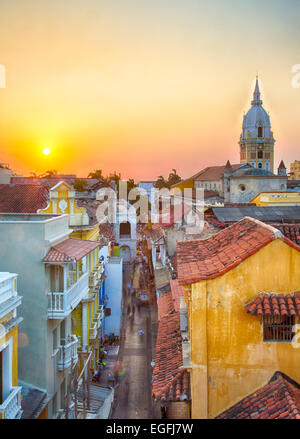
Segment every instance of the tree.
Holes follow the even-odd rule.
[[[172,170],[169,174],[168,180],[165,180],[165,179],[162,175],[158,177],[158,178],[155,183],[154,186],[159,189],[164,188],[169,188],[173,185],[181,181],[181,178],[177,173],[176,169],[172,169]]]
[[[48,179],[53,177],[53,176],[58,174],[58,171],[56,170],[49,170],[47,171],[43,174],[42,174],[38,177],[43,178],[44,178]]]
[[[118,187],[119,183],[120,179],[121,181],[121,174],[116,172],[115,170],[112,174],[111,172],[107,178],[106,176],[106,181],[108,184],[112,182],[112,181],[116,181],[115,182]]]
[[[169,187],[170,187],[175,184],[180,182],[181,180],[181,178],[177,173],[176,169],[172,169],[172,171],[169,175],[168,179],[168,183]]]
[[[100,169],[98,169],[91,172],[88,174],[88,178],[99,179],[104,181],[105,179],[105,178],[102,173],[102,170]]]
[[[83,192],[87,189],[88,183],[83,179],[77,179],[73,182],[73,186],[75,190],[75,191],[79,192]]]
[[[36,172],[32,171],[30,173],[30,177],[35,178],[39,178],[39,176]]]
[[[168,187],[168,183],[164,178],[163,176],[159,176],[156,181],[154,185],[154,187],[160,189],[166,187]]]

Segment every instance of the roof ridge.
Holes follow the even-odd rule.
[[[289,386],[292,386],[297,387],[299,391],[300,389],[300,388],[299,384],[286,375],[280,371],[276,371],[270,381],[270,382],[275,381],[275,377],[276,377],[279,383],[279,384],[284,386],[284,391],[286,399],[293,412],[294,415],[300,415],[300,411],[296,404],[294,400],[295,398],[294,391],[295,390]],[[299,413],[295,414],[295,409]]]
[[[259,220],[255,218],[247,216],[245,216],[244,219],[246,219],[250,220],[263,227],[264,227],[270,231],[274,234],[274,239],[276,239],[278,238],[283,240],[284,236],[281,231],[274,227]],[[239,222],[243,220],[238,221]]]
[[[56,250],[54,251],[56,251],[62,255],[66,258],[70,260],[71,262],[72,260],[72,259],[69,255],[62,251],[56,248],[58,247],[54,246],[51,248]]]

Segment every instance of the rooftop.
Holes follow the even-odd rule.
[[[195,179],[197,181],[215,181],[220,180],[224,172],[226,165],[221,165],[223,166],[214,166],[208,167],[203,170],[199,172]],[[232,164],[231,166],[232,170],[235,170],[242,166],[241,164]]]
[[[214,207],[211,209],[215,218],[220,222],[226,223],[239,221],[247,216],[266,222],[271,223],[300,223],[300,206],[282,206],[278,207],[268,206],[260,206],[250,205],[244,206],[236,206]]]
[[[52,247],[47,254],[43,259],[43,262],[53,262],[60,263],[77,261],[81,259],[96,248],[102,244],[97,241],[84,240],[80,239],[69,238],[56,245]]]
[[[175,311],[171,291],[159,297],[158,308],[159,321],[156,348],[155,366],[153,372],[153,380],[152,389],[153,397],[165,401],[178,401],[190,398],[189,389],[189,376],[187,371],[182,368],[183,364],[182,351],[182,341],[180,329],[180,313]]]
[[[241,263],[247,258],[275,239],[281,239],[292,247],[300,251],[300,247],[282,235],[280,231],[253,218],[245,217],[244,219],[220,231],[210,238],[203,240],[195,240],[180,242],[177,245],[178,275],[178,280],[181,285],[189,284],[197,282],[201,280],[215,278],[220,276]]]
[[[180,309],[180,298],[184,296],[184,287],[180,285],[178,279],[175,279],[170,281],[171,291],[175,309],[177,311],[181,310]]]
[[[21,382],[19,383],[22,387],[21,392],[21,404],[23,412],[22,415],[22,419],[30,419],[38,417],[45,406],[45,404],[48,400],[46,391],[43,390],[31,385]]]
[[[300,316],[300,292],[295,292],[294,295],[286,294],[280,294],[261,292],[257,297],[247,304],[245,306],[246,311],[254,315],[275,316],[291,316],[295,315]]]
[[[16,184],[0,184],[0,212],[17,213],[35,213],[38,209],[45,208],[47,204],[49,197],[49,188],[45,186],[41,185],[29,184],[20,185]]]
[[[266,385],[260,388],[217,416],[216,419],[300,419],[300,388],[299,384],[286,375],[281,372],[277,371]]]
[[[55,218],[61,217],[63,215],[57,214],[30,214],[16,213],[18,214],[12,213],[0,213],[0,223],[3,222],[45,222]]]

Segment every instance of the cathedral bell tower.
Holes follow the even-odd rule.
[[[251,107],[243,119],[243,125],[239,143],[240,147],[240,164],[248,163],[256,168],[261,168],[274,173],[274,148],[275,140],[271,128],[270,118],[268,114],[262,106],[262,101],[260,98],[260,93],[258,81],[256,77],[256,83]]]

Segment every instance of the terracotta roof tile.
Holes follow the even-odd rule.
[[[227,166],[227,164],[225,165],[208,167],[201,171],[195,179],[197,181],[215,181],[220,180],[222,175],[223,175],[225,167]],[[233,164],[229,166],[231,166],[232,170],[235,170],[242,166],[241,164]]]
[[[156,346],[155,367],[154,365],[153,376],[152,390],[154,398],[159,398],[164,397],[165,392],[168,390],[170,384],[181,372],[180,366],[183,366],[182,351],[182,346],[180,328],[180,316],[178,312],[173,311],[172,313],[166,314],[159,319],[158,332]]]
[[[184,295],[184,287],[180,285],[179,284],[178,279],[175,279],[170,281],[171,290],[174,306],[175,310],[178,311],[180,310],[180,297],[183,297]]]
[[[285,236],[298,245],[300,245],[300,225],[288,224],[273,224],[273,227],[275,227],[282,232]]]
[[[108,224],[100,224],[99,227],[99,234],[103,236],[111,241],[115,239],[114,229],[112,225]]]
[[[154,224],[152,227],[152,228],[149,233],[150,234],[150,238],[153,243],[158,241],[165,236],[163,228],[158,224]]]
[[[79,260],[85,256],[93,250],[101,245],[100,242],[94,241],[70,238],[54,246],[48,251],[47,255],[43,258],[43,262],[72,262],[75,260]]]
[[[288,376],[280,372],[275,372],[273,376],[267,384],[259,389],[255,392],[249,395],[230,408],[218,415],[216,419],[300,419],[300,386]]]
[[[158,320],[162,320],[160,319],[170,313],[174,312],[173,298],[171,292],[167,292],[169,293],[162,294],[159,296],[158,301]]]
[[[300,247],[295,244],[287,238],[283,236],[281,232],[274,228],[250,217],[245,218],[222,230],[208,239],[202,240],[191,240],[177,243],[178,278],[181,285],[194,283],[204,279],[208,279],[217,277],[225,273],[239,264],[247,258],[275,239],[280,238],[289,245],[300,251]]]
[[[269,293],[261,292],[257,297],[247,304],[245,306],[246,311],[254,315],[288,315],[290,316],[295,315],[300,316],[300,292],[295,292],[293,296],[289,294],[281,294]]]
[[[172,293],[169,292],[159,296],[158,307],[158,317],[159,321],[156,348],[155,364],[153,372],[153,382],[152,387],[153,397],[166,401],[179,401],[185,399],[190,399],[190,394],[189,375],[187,371],[182,368],[183,363],[182,352],[182,341],[180,329],[180,316],[179,312],[175,311]]]
[[[38,209],[42,209],[46,207],[48,202],[49,196],[49,188],[45,186],[41,185],[29,184],[20,185],[16,184],[0,184],[0,212],[5,213],[36,213]]]

